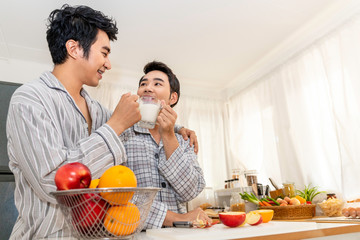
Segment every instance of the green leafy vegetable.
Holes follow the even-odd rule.
[[[318,191],[318,187],[311,187],[311,185],[310,183],[307,187],[305,184],[305,187],[303,191],[298,190],[296,191],[299,196],[303,198],[307,201],[312,201],[314,197],[321,193],[325,193],[325,191]]]
[[[259,205],[260,202],[258,198],[252,193],[250,194],[246,192],[242,193],[244,194],[239,193],[242,199],[245,200],[246,200],[253,203],[257,205]]]

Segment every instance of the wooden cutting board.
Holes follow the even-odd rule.
[[[332,223],[347,223],[360,224],[360,218],[349,218],[345,217],[341,216],[343,217],[316,217],[311,219],[303,220],[306,221],[313,221],[317,222]]]

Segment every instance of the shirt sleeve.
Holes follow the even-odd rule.
[[[158,201],[154,201],[152,205],[147,218],[146,223],[143,229],[152,229],[161,228],[165,219],[167,212],[168,208],[166,204]]]
[[[179,131],[182,127],[183,129],[183,126],[175,124],[174,127],[174,131],[175,133],[179,133]]]
[[[202,170],[199,165],[197,160],[197,156],[194,152],[193,147],[190,147],[189,140],[184,141],[180,135],[176,135],[179,142],[179,146],[172,154],[167,161],[164,155],[160,160],[159,165],[159,169],[161,173],[171,185],[178,195],[178,200],[181,202],[185,202],[189,201],[193,199],[200,194],[206,185]]]
[[[53,121],[44,109],[21,103],[18,103],[9,105],[9,111],[7,123],[8,149],[9,157],[13,160],[10,166],[15,172],[18,167],[18,173],[23,175],[40,199],[53,203],[57,203],[49,193],[56,190],[54,179],[56,171],[62,164],[73,162],[80,162],[88,166],[91,171],[93,178],[100,177],[103,171],[109,167],[125,161],[125,149],[120,140],[112,128],[105,124],[92,133],[91,135],[76,142],[70,147],[65,146],[62,132]]]

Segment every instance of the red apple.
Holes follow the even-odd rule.
[[[244,212],[226,212],[222,213],[219,213],[219,218],[223,224],[229,227],[237,227],[245,222],[246,217],[246,213]]]
[[[108,205],[106,201],[102,199],[99,194],[91,193],[86,193],[81,196],[75,206],[72,207],[71,212],[74,226],[77,230],[83,232],[81,233],[94,232],[96,229],[101,228],[103,219],[105,215]]]
[[[89,185],[91,181],[91,173],[88,167],[83,164],[78,162],[73,162],[75,163],[69,163],[62,166],[57,170],[55,177],[55,183],[57,187],[58,190],[65,190],[74,189],[85,188],[89,187]]]
[[[252,226],[255,226],[261,224],[263,222],[262,215],[256,212],[248,212],[250,213],[246,214],[246,223],[247,223]]]

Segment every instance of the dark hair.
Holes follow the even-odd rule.
[[[152,71],[156,71],[154,70],[160,71],[164,73],[168,76],[170,87],[170,94],[174,92],[177,93],[178,98],[176,102],[170,106],[173,107],[177,104],[177,103],[180,97],[180,84],[178,79],[176,76],[168,66],[162,62],[152,61],[145,65],[143,71],[146,74]],[[140,79],[139,84],[140,87],[140,83],[144,76]]]
[[[60,9],[57,9],[51,12],[48,19],[47,32],[47,39],[49,48],[52,58],[54,64],[61,64],[65,62],[67,58],[66,42],[70,39],[72,39],[79,42],[79,46],[83,49],[85,58],[87,59],[89,55],[91,45],[96,41],[96,37],[99,29],[103,30],[108,36],[111,41],[117,40],[116,34],[119,32],[116,26],[116,22],[112,19],[105,16],[102,12],[94,10],[87,6],[78,6],[72,7],[66,4]]]

